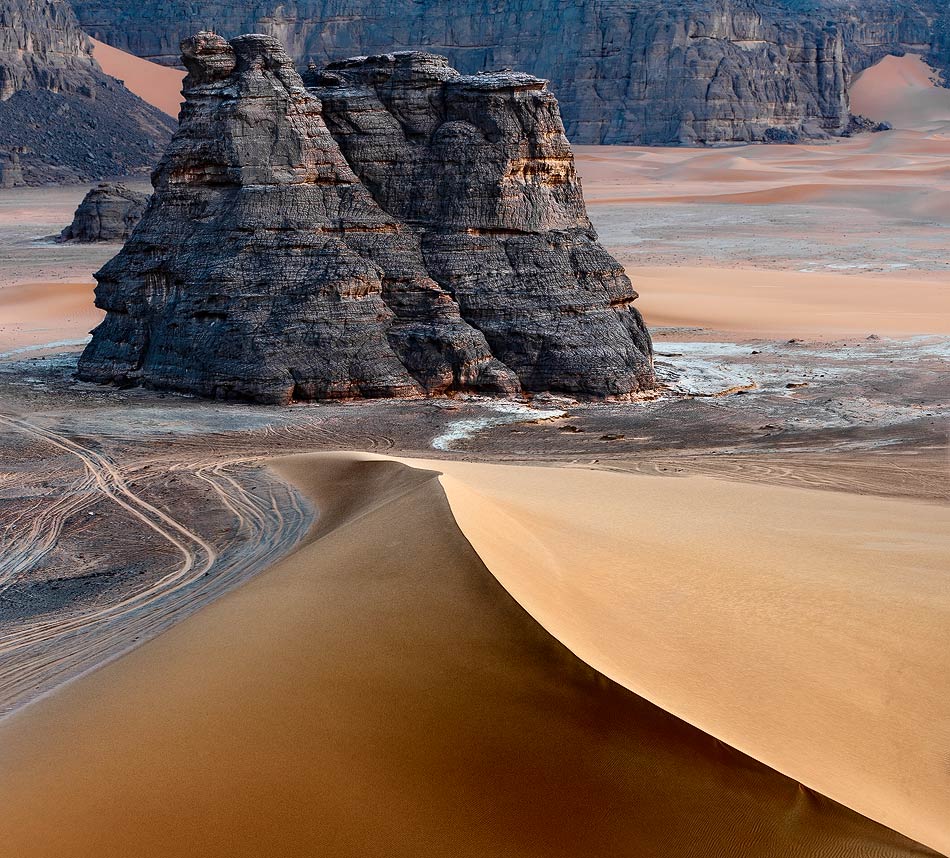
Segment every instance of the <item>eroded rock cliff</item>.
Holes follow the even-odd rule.
[[[803,139],[840,134],[849,124],[848,86],[852,75],[889,52],[916,51],[945,66],[950,65],[950,29],[946,0],[513,0],[503,3],[457,2],[446,0],[238,0],[234,2],[165,0],[73,0],[83,24],[93,35],[143,56],[169,62],[177,62],[177,39],[209,23],[226,36],[251,30],[277,35],[301,65],[311,58],[319,64],[357,53],[376,54],[398,49],[420,49],[446,55],[453,66],[466,73],[508,66],[550,79],[561,105],[569,138],[578,143],[670,144]]]
[[[79,362],[80,378],[194,392],[206,396],[281,403],[296,399],[434,395],[466,390],[511,396],[523,390],[558,390],[593,396],[624,396],[653,385],[651,342],[633,302],[637,296],[619,265],[599,246],[586,214],[556,101],[541,80],[516,73],[463,77],[441,58],[417,53],[344,62],[319,76],[317,93],[308,91],[276,38],[246,34],[229,42],[204,32],[181,46],[187,69],[181,125],[154,176],[155,191],[141,223],[121,252],[98,273],[97,305],[109,312]]]
[[[150,170],[172,134],[173,121],[132,94],[116,81],[103,73],[93,58],[89,39],[80,29],[67,0],[0,0],[0,155],[8,181],[16,161],[18,183],[75,182]]]

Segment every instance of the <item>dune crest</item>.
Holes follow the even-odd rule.
[[[897,129],[925,131],[950,130],[950,90],[938,85],[936,72],[917,55],[909,54],[902,57],[887,56],[855,78],[850,92],[852,111],[878,122],[888,122]]]
[[[457,856],[687,856],[902,856],[932,854],[915,843],[798,785],[602,677],[542,630],[497,583],[458,528],[436,471],[377,456],[305,455],[279,461],[277,468],[309,493],[322,512],[308,545],[264,574],[131,653],[0,722],[0,843],[19,858],[198,855]]]
[[[945,654],[950,651],[948,564],[950,557],[950,509],[924,504],[798,489],[732,484],[701,477],[662,480],[589,470],[433,462],[444,474],[442,482],[460,528],[497,579],[548,630],[586,662],[629,689],[824,794],[937,849],[950,853],[950,829],[945,811],[950,779],[944,763],[950,748],[950,681]]]

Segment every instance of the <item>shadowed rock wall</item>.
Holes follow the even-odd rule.
[[[80,29],[67,0],[0,0],[0,155],[7,184],[81,181],[150,170],[171,135],[174,123],[165,115],[136,97],[115,80],[103,73],[93,58],[89,39]]]
[[[405,48],[443,53],[464,74],[508,66],[549,79],[559,99],[569,138],[578,143],[665,144],[802,139],[842,133],[849,121],[848,88],[851,76],[885,54],[912,49],[939,63],[950,64],[950,37],[940,35],[939,19],[948,15],[945,0],[569,0],[510,0],[506,2],[438,0],[254,0],[187,2],[175,0],[73,0],[84,27],[94,35],[140,55],[176,63],[178,38],[208,24],[227,36],[254,30],[278,36],[300,65],[312,57],[318,64],[355,54],[377,54]]]

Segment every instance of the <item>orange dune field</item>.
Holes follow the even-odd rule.
[[[127,53],[95,39],[91,39],[94,47],[94,57],[105,73],[122,81],[129,90],[147,102],[173,117],[177,119],[182,99],[181,88],[185,73],[181,70],[160,65]]]
[[[637,306],[654,327],[702,326],[744,337],[764,337],[807,336],[817,338],[878,335],[896,337],[931,334],[950,334],[950,284],[904,276],[847,275],[766,270],[681,267],[629,268],[640,295]]]
[[[317,455],[280,461],[277,467],[309,493],[322,513],[310,543],[275,568],[129,654],[0,722],[0,843],[17,858],[198,855],[459,856],[898,856],[930,854],[926,849],[769,769],[598,674],[551,637],[501,588],[477,552],[498,563],[498,549],[526,562],[513,574],[504,557],[493,571],[542,619],[586,655],[589,619],[605,623],[592,639],[625,670],[624,681],[648,687],[663,672],[667,699],[702,687],[693,711],[724,732],[742,732],[753,746],[773,745],[788,731],[782,762],[799,763],[806,735],[854,726],[847,748],[821,764],[844,784],[852,774],[880,769],[868,761],[886,742],[898,714],[920,705],[886,759],[900,758],[889,788],[901,798],[924,797],[911,833],[945,844],[945,820],[933,818],[945,721],[929,720],[947,698],[933,664],[916,662],[927,646],[946,645],[947,623],[931,625],[947,596],[930,593],[929,563],[946,545],[946,512],[891,505],[892,537],[874,535],[865,557],[884,562],[868,590],[894,588],[884,574],[897,554],[925,540],[926,552],[916,568],[933,603],[897,606],[918,620],[918,641],[901,644],[887,632],[898,621],[876,616],[873,597],[842,605],[844,591],[864,589],[848,576],[873,574],[818,535],[801,536],[803,562],[767,583],[753,562],[787,553],[769,511],[789,506],[787,529],[825,514],[818,494],[781,491],[749,497],[749,487],[605,474],[587,475],[590,481],[623,482],[623,508],[603,509],[608,535],[657,529],[633,557],[623,539],[586,558],[560,552],[567,540],[550,530],[544,504],[528,510],[511,506],[525,487],[562,497],[561,471],[539,487],[535,470],[509,469],[506,493],[482,497],[496,476],[491,470],[453,470],[445,491],[430,468],[362,455]],[[687,521],[702,534],[714,574],[692,575],[675,526]],[[687,646],[679,662],[662,646],[698,618],[710,627],[708,650]],[[728,524],[763,525],[761,542],[720,527],[712,501],[751,505]],[[715,602],[751,621],[731,647],[718,619],[704,614]],[[823,622],[789,624],[785,599],[806,603]],[[860,805],[888,790],[873,779],[844,796]],[[828,581],[810,565],[821,546],[830,552]],[[856,510],[833,498],[838,525],[847,526]],[[849,652],[837,630],[853,627],[862,650]],[[663,586],[664,574],[690,580],[680,593]],[[735,669],[733,655],[749,646],[744,672]],[[590,598],[589,577],[604,587],[602,601]],[[937,751],[926,765],[918,757],[923,742]],[[906,822],[901,803],[888,811],[894,822]],[[614,504],[619,496],[611,487],[601,500]],[[671,522],[671,502],[683,518]]]
[[[0,288],[0,354],[49,343],[61,343],[82,339],[105,315],[93,305],[93,283],[54,282],[50,283],[21,283]]]

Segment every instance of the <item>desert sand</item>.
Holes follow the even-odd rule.
[[[918,56],[910,54],[901,57],[887,56],[871,69],[865,71],[855,79],[851,89],[852,111],[879,122],[887,122],[897,129],[932,130],[947,133],[950,129],[950,90],[935,85],[938,81],[934,71]]]
[[[104,314],[93,305],[93,284],[80,282],[32,283],[26,282],[0,289],[0,358],[27,350],[35,351],[47,344],[77,344],[85,341],[87,332],[100,322]]]
[[[913,493],[922,466],[939,483],[940,430],[904,451],[896,412],[884,408],[899,373],[821,421],[815,409],[836,403],[856,367],[833,368],[817,347],[812,387],[798,383],[804,357],[773,342],[768,348],[796,372],[746,402],[762,445],[735,449],[728,399],[677,399],[612,463],[606,453],[613,411],[587,409],[585,431],[535,427],[561,466],[524,467],[341,454],[280,459],[274,467],[310,496],[320,516],[307,544],[265,572],[119,658],[0,719],[0,842],[17,858],[200,855],[445,855],[891,856],[930,853],[905,837],[950,855],[946,652],[950,651],[950,510],[934,489],[925,501],[859,496],[900,472]],[[641,289],[640,307],[662,343],[696,328],[727,333],[724,355],[746,337],[856,336],[849,361],[912,365],[876,355],[865,335],[950,334],[946,242],[950,213],[950,147],[937,92],[907,58],[866,71],[857,94],[862,112],[893,121],[909,92],[913,109],[894,131],[825,144],[697,150],[582,148],[578,159],[593,220]],[[105,391],[103,416],[73,386],[66,368],[38,363],[84,411],[48,437],[80,448],[77,498],[98,475],[111,493],[161,484],[169,504],[178,490],[148,457],[150,432],[182,450],[196,481],[214,474],[222,508],[264,522],[268,502],[249,504],[208,436],[240,423],[238,407],[206,404],[199,427],[187,401]],[[15,234],[0,221],[0,250],[17,264],[0,282],[0,351],[83,338],[97,314],[88,304],[92,256],[49,258],[51,247],[27,242],[21,216]],[[256,413],[258,446],[398,446],[407,422],[380,404],[368,428],[343,407]],[[667,434],[672,454],[701,408],[717,433],[694,440],[692,467],[733,478],[666,478],[606,471],[648,468],[636,445]],[[10,493],[33,457],[61,455],[43,447],[51,403],[31,364],[8,388],[37,429],[0,478]],[[908,380],[904,419],[944,414],[939,372]],[[644,241],[644,217],[673,214],[714,226]],[[767,265],[752,265],[733,242],[731,223],[768,254]],[[525,429],[477,416],[467,423],[497,429],[500,446]],[[127,470],[96,434],[140,451]],[[835,483],[843,464],[876,473],[873,480]],[[791,251],[806,230],[819,256],[807,264]],[[785,478],[835,488],[822,492],[768,484]],[[429,442],[418,404],[410,445]],[[804,443],[811,420],[814,437],[827,430],[831,451]],[[162,431],[162,420],[190,421],[180,438]],[[940,365],[944,340],[931,344],[927,367]],[[31,495],[13,500],[41,504],[46,476]],[[151,96],[174,100],[170,77]],[[699,264],[691,241],[710,246]],[[51,231],[39,215],[34,238]]]
[[[811,787],[940,850],[950,852],[950,828],[945,811],[950,779],[944,763],[950,747],[950,678],[943,655],[950,650],[950,586],[950,508],[776,487],[744,486],[699,478],[657,481],[578,469],[521,468],[442,462],[443,483],[459,525],[487,566],[525,608],[584,661],[655,703]]]
[[[94,57],[105,73],[122,81],[128,89],[145,101],[177,119],[182,99],[181,88],[185,73],[181,70],[160,65],[127,53],[97,40],[91,38],[94,48]]]
[[[7,850],[19,856],[121,856],[306,854],[337,855],[843,855],[923,855],[921,848],[755,762],[602,677],[548,635],[505,593],[460,531],[435,471],[374,456],[302,456],[277,465],[309,493],[322,513],[309,544],[278,566],[128,655],[0,722],[0,832]],[[664,614],[674,629],[692,617],[683,593],[652,606],[637,605],[637,574],[627,558],[630,581],[611,563],[596,578],[639,621],[614,639],[619,660],[668,672],[664,687],[686,691],[704,678],[721,683],[724,698],[733,687],[776,689],[765,661],[733,676],[731,662],[673,672],[661,641],[649,640]],[[624,483],[627,508],[635,497],[643,528],[669,524],[669,506],[650,511],[657,490],[688,501],[680,513],[713,538],[707,549],[732,558],[750,546],[717,526],[719,512],[690,481],[596,474],[590,480]],[[515,547],[522,524],[496,508],[501,499],[472,502],[497,475],[478,469],[454,472],[448,488],[477,549],[486,550],[479,527],[514,525],[502,542],[524,560],[522,584],[537,583],[546,527]],[[793,579],[765,582],[743,562],[720,598],[713,595],[718,581],[688,575],[695,618],[705,604],[745,599],[743,614],[762,615],[762,629],[780,630],[785,588],[796,594]],[[590,566],[573,555],[562,575],[534,589],[558,601],[574,579],[580,596]],[[929,529],[946,521],[944,512],[911,523],[903,515],[895,537],[940,541]],[[841,579],[812,576],[799,591],[814,603],[840,597]],[[807,664],[816,645],[810,623],[786,635]],[[642,558],[674,566],[658,533]],[[834,625],[866,622],[859,605],[834,617]],[[818,694],[834,673],[836,649],[828,647],[829,668],[813,680]],[[514,495],[539,477],[532,470],[510,478]],[[821,723],[858,717],[815,708]],[[760,551],[784,551],[766,527]],[[563,492],[560,473],[551,469],[545,491]],[[581,604],[564,615],[596,617],[597,607]],[[751,738],[770,735],[777,725],[757,724]],[[631,523],[616,509],[612,528]],[[633,638],[646,641],[646,651],[630,651]],[[500,566],[494,571],[515,591],[514,582]],[[797,699],[789,716],[809,714]],[[819,514],[807,493],[799,505]],[[892,677],[889,687],[916,694]],[[769,603],[756,606],[747,586]],[[735,649],[758,642],[752,632]],[[545,599],[524,600],[538,611]],[[731,713],[738,726],[752,719]],[[701,698],[719,697],[706,685]],[[779,614],[769,625],[766,606]]]
[[[641,296],[637,305],[654,326],[699,326],[744,337],[808,336],[818,338],[878,335],[895,337],[950,333],[950,283],[902,276],[885,278],[868,275],[851,275],[679,266],[672,267],[640,267],[630,270]]]

